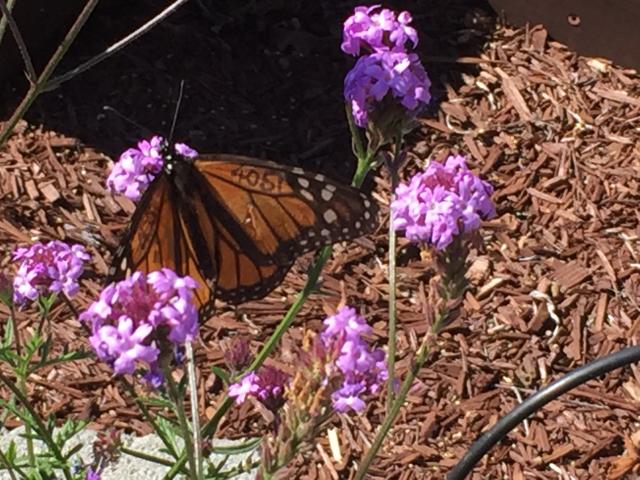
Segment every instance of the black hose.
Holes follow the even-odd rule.
[[[478,461],[495,445],[522,421],[551,401],[574,388],[588,381],[618,368],[640,361],[640,346],[633,346],[608,355],[574,370],[558,380],[550,384],[531,396],[498,421],[494,427],[477,439],[457,465],[447,474],[446,480],[463,480],[472,470]]]

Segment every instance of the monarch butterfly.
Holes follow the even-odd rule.
[[[189,275],[199,283],[196,300],[204,317],[212,312],[214,297],[232,305],[264,297],[280,283],[298,256],[327,244],[354,238],[373,230],[378,207],[365,195],[353,187],[331,182],[321,175],[259,159],[230,155],[199,155],[191,157],[180,154],[165,141],[161,153],[164,158],[162,170],[149,185],[141,197],[120,247],[116,251],[109,275],[111,281],[119,280],[134,270],[149,272],[163,267],[170,268],[180,275]]]

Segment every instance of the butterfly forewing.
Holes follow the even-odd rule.
[[[355,188],[329,181],[326,177],[305,172],[301,169],[282,166],[274,163],[243,157],[224,155],[199,157],[195,163],[196,169],[204,176],[219,200],[232,215],[235,221],[251,239],[254,249],[268,257],[269,262],[291,262],[292,258],[325,245],[359,236],[372,230],[375,225],[376,205]]]

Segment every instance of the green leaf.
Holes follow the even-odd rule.
[[[50,359],[46,358],[41,358],[38,363],[30,367],[27,373],[30,374],[35,372],[45,367],[49,366],[73,361],[91,357],[93,353],[81,350],[76,351],[63,351],[63,353],[54,358]],[[48,350],[47,353],[48,356]]]
[[[40,346],[38,349],[39,356],[40,358],[39,363],[45,363],[48,359],[49,353],[51,349],[52,343],[52,338],[48,336]]]
[[[0,302],[4,303],[10,310],[13,306],[13,289],[12,287],[6,288],[1,288],[0,286]]]
[[[17,455],[17,448],[14,440],[11,440],[7,449],[5,453],[4,454],[8,462],[13,465],[16,461]]]
[[[221,379],[225,386],[228,386],[230,382],[230,373],[225,370],[217,366],[212,366],[211,369],[214,374],[219,378]]]
[[[6,363],[14,370],[17,368],[20,358],[16,353],[9,348],[0,348],[0,360]]]
[[[34,356],[38,351],[43,344],[43,339],[38,333],[34,333],[31,337],[28,338],[24,345],[24,351],[21,360],[20,365],[19,372],[21,376],[25,376],[29,366]]]
[[[175,442],[175,438],[181,437],[181,433],[179,428],[172,422],[162,416],[158,416],[155,421],[156,433],[168,444],[172,447],[175,452],[179,452],[180,450]]]
[[[211,446],[211,452],[218,454],[225,455],[237,455],[253,451],[257,449],[262,439],[260,438],[256,438],[238,445],[218,446]]]
[[[42,318],[46,318],[50,311],[57,298],[57,293],[54,292],[47,296],[43,295],[38,297],[38,304],[39,312]]]
[[[78,452],[83,448],[83,444],[79,443],[71,447],[64,455],[65,460],[69,460],[72,456]]]
[[[160,397],[139,397],[138,399],[146,405],[149,406],[169,409],[169,410],[173,411],[175,407],[171,401],[167,399]]]
[[[76,421],[69,418],[56,433],[54,437],[55,443],[62,449],[67,441],[84,429],[87,424],[87,421]],[[67,458],[70,455],[66,455]]]
[[[0,399],[0,405],[8,410],[25,423],[29,425],[33,430],[37,430],[37,423],[33,421],[32,417],[29,413],[24,411],[17,406],[13,398],[12,401],[8,402]]]
[[[7,349],[11,347],[13,343],[14,334],[13,329],[13,325],[14,323],[10,317],[5,324],[5,330],[1,345],[0,346],[1,349]]]

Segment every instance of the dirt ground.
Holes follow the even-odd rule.
[[[412,134],[409,173],[423,166],[429,158],[442,159],[454,151],[468,155],[472,166],[494,185],[498,216],[484,226],[485,248],[472,254],[471,285],[460,314],[441,336],[440,348],[423,369],[371,473],[371,478],[403,479],[442,478],[476,438],[530,393],[582,364],[637,342],[640,308],[640,76],[601,59],[585,59],[548,38],[543,28],[514,29],[499,24],[483,2],[443,1],[395,3],[413,12],[421,38],[419,51],[434,82],[432,107],[421,117],[421,128]],[[4,268],[14,247],[38,239],[57,238],[84,243],[94,257],[76,302],[82,309],[99,293],[115,246],[134,208],[131,202],[109,195],[104,184],[113,160],[140,137],[168,131],[180,80],[186,80],[186,93],[175,137],[202,152],[227,152],[259,156],[344,178],[354,171],[342,101],[342,81],[353,60],[339,51],[341,23],[354,5],[349,2],[271,2],[268,10],[210,18],[194,3],[186,6],[159,27],[105,63],[40,98],[0,154],[0,259]],[[548,405],[515,430],[478,465],[472,478],[555,479],[633,478],[640,462],[640,370],[634,365],[588,383]],[[372,322],[379,343],[386,344],[387,303],[386,254],[389,188],[384,172],[378,172],[365,186],[382,206],[380,231],[348,245],[337,245],[323,276],[322,288],[305,306],[275,359],[284,368],[293,369],[286,350],[302,338],[303,328],[318,328],[326,310],[336,306],[342,292]],[[91,419],[93,429],[112,425],[139,433],[149,432],[132,402],[104,366],[89,360],[33,378],[32,397],[44,412]],[[200,360],[200,394],[203,410],[210,416],[222,392],[209,366],[221,362],[221,341],[235,334],[251,334],[255,349],[266,339],[303,284],[310,256],[301,259],[280,287],[266,299],[223,310],[204,325],[197,353]],[[341,416],[333,423],[340,435],[343,460],[332,461],[326,437],[296,460],[292,478],[349,478],[383,417],[384,403],[373,401],[362,417]],[[416,340],[425,332],[425,287],[433,272],[416,249],[399,240],[399,373],[406,372]],[[149,18],[159,8],[144,0],[128,13],[109,4],[99,9],[60,70],[66,70]],[[59,344],[87,348],[86,336],[65,305],[56,306],[49,327]],[[222,425],[221,436],[236,437],[257,434],[264,424],[248,403],[231,411]],[[15,89],[0,92],[0,120],[8,116],[21,88],[17,79]],[[103,107],[112,107],[144,127],[136,127]],[[22,328],[29,329],[32,310],[19,315]],[[234,2],[202,2],[228,7]]]

